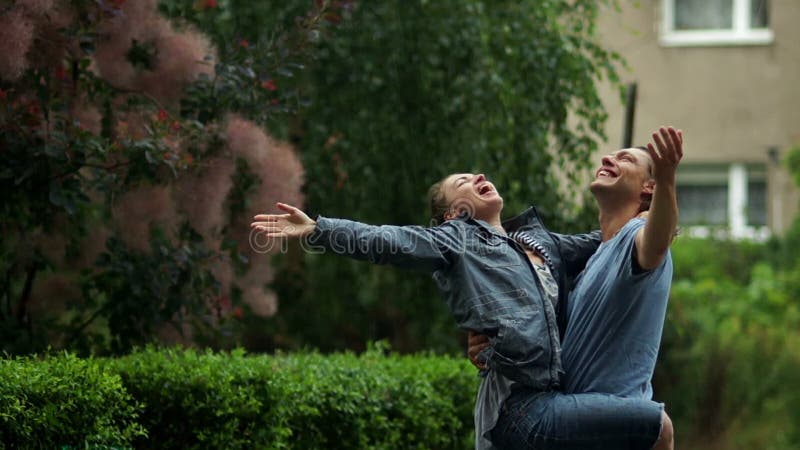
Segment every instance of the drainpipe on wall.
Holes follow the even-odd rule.
[[[625,117],[623,127],[623,134],[621,148],[629,148],[632,146],[633,134],[633,130],[637,97],[637,82],[628,83],[626,98]]]

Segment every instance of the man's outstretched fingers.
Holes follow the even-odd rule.
[[[666,150],[672,151],[674,147],[674,143],[673,141],[671,132],[672,128],[670,126],[669,128],[665,127],[661,127],[659,131],[664,144]],[[668,155],[663,155],[666,156]]]
[[[652,135],[653,139],[658,150],[657,156],[656,161],[660,160],[662,155],[665,150],[665,145],[661,138],[661,137],[658,132],[654,132]]]
[[[680,144],[680,139],[677,130],[673,127],[669,127],[667,131],[668,131],[670,137],[673,145],[677,148]]]
[[[652,159],[654,164],[658,162],[660,160],[660,156],[659,154],[652,143],[648,143],[646,147],[648,152],[650,155]]]
[[[671,153],[670,158],[673,163],[678,163],[682,156],[682,140],[680,136],[679,131],[670,126],[669,132],[671,137],[672,143],[673,148]]]

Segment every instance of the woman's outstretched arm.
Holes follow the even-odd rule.
[[[463,228],[452,224],[428,228],[417,226],[374,226],[348,220],[327,218],[319,216],[316,220],[312,219],[299,209],[279,202],[276,206],[284,213],[280,214],[263,214],[255,216],[252,227],[259,232],[263,232],[267,238],[288,238],[303,239],[310,246],[340,255],[368,261],[377,264],[390,264],[398,267],[432,272],[448,265],[453,257],[463,246],[465,239]]]

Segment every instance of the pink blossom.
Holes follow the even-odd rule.
[[[31,46],[33,39],[34,27],[30,19],[26,17],[22,8],[16,7],[0,17],[0,78],[9,81],[16,81],[28,67],[28,61],[26,56]]]
[[[17,0],[16,5],[24,9],[29,15],[34,16],[41,16],[46,14],[53,6],[55,0]]]
[[[85,130],[92,132],[94,134],[99,135],[101,131],[102,116],[99,110],[94,106],[84,102],[80,102],[73,106],[71,113],[74,118],[78,121],[80,127]]]
[[[29,66],[40,68],[53,68],[62,67],[67,53],[67,48],[70,44],[62,29],[69,27],[75,18],[75,13],[71,8],[70,2],[62,2],[51,6],[52,8],[36,17],[35,25],[37,38],[35,50],[28,53]]]
[[[61,233],[55,232],[46,232],[39,230],[33,234],[32,240],[36,248],[47,258],[49,262],[53,264],[57,267],[63,265],[65,261],[67,243],[67,239]],[[54,218],[54,227],[57,231],[60,225],[66,225],[65,221],[63,217],[58,216]]]
[[[250,216],[260,212],[271,210],[274,206],[275,202],[280,201],[302,207],[303,198],[301,192],[302,185],[304,181],[304,171],[297,153],[290,144],[276,140],[270,137],[256,124],[236,116],[230,116],[226,130],[227,146],[233,155],[244,158],[253,172],[258,176],[261,182],[251,201],[252,208]]]
[[[176,31],[165,18],[159,16],[155,0],[141,0],[133,2],[126,2],[122,5],[123,15],[107,20],[100,28],[102,38],[98,43],[94,58],[93,70],[116,86],[144,92],[167,104],[177,103],[187,82],[194,80],[201,74],[213,75],[213,61],[207,61],[206,57],[210,55],[213,59],[215,51],[209,40],[201,34],[189,28]],[[151,70],[134,66],[127,60],[126,55],[134,40],[140,45],[154,47]]]
[[[112,216],[119,235],[125,244],[134,249],[143,252],[149,252],[150,225],[156,225],[163,227],[168,233],[178,222],[178,218],[175,212],[175,207],[169,186],[143,186],[119,196],[112,208]]]
[[[31,297],[28,307],[28,312],[33,315],[48,314],[56,314],[64,311],[68,303],[79,301],[82,297],[82,293],[77,283],[65,273],[48,273],[36,279],[31,293]]]
[[[108,228],[102,225],[97,225],[90,229],[88,235],[80,246],[81,252],[76,260],[70,262],[71,266],[77,269],[92,268],[96,268],[95,263],[96,259],[106,250],[106,241],[111,234]]]
[[[233,185],[232,177],[235,171],[235,163],[229,158],[213,158],[205,161],[202,169],[193,174],[183,174],[176,184],[175,192],[178,207],[185,213],[192,226],[202,234],[207,235],[220,231],[226,220],[226,214],[224,208],[224,203]]]
[[[266,285],[274,278],[274,273],[270,266],[270,259],[262,255],[251,258],[248,272],[239,280],[237,284],[242,290],[242,298],[245,303],[249,305],[254,314],[261,317],[272,317],[277,311],[277,299],[274,293],[266,289]]]
[[[212,76],[214,71],[212,62],[204,61],[207,55],[215,53],[208,39],[198,32],[188,31],[177,33],[171,31],[165,33],[155,41],[157,52],[156,64],[153,71],[141,71],[139,86],[146,92],[155,97],[168,102],[176,102],[182,94],[183,87],[189,82],[194,80],[201,74]]]
[[[243,301],[249,306],[254,315],[261,317],[272,317],[277,311],[277,300],[274,293],[265,291],[263,287],[255,286],[249,286],[243,293]]]

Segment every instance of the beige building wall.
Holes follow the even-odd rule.
[[[757,45],[665,46],[659,43],[663,0],[620,0],[621,12],[607,7],[600,19],[598,29],[604,43],[624,57],[631,69],[620,71],[623,83],[638,82],[638,92],[633,139],[634,145],[646,144],[652,130],[661,125],[674,125],[683,129],[686,141],[685,164],[712,163],[749,163],[764,164],[767,174],[767,224],[778,235],[788,227],[798,210],[800,196],[787,172],[769,153],[769,148],[777,149],[780,160],[791,146],[800,144],[800,18],[800,0],[771,0],[769,14],[770,28],[774,34],[773,43]],[[609,113],[607,149],[615,149],[621,144],[624,116],[624,105],[616,90],[604,85],[600,90]]]

